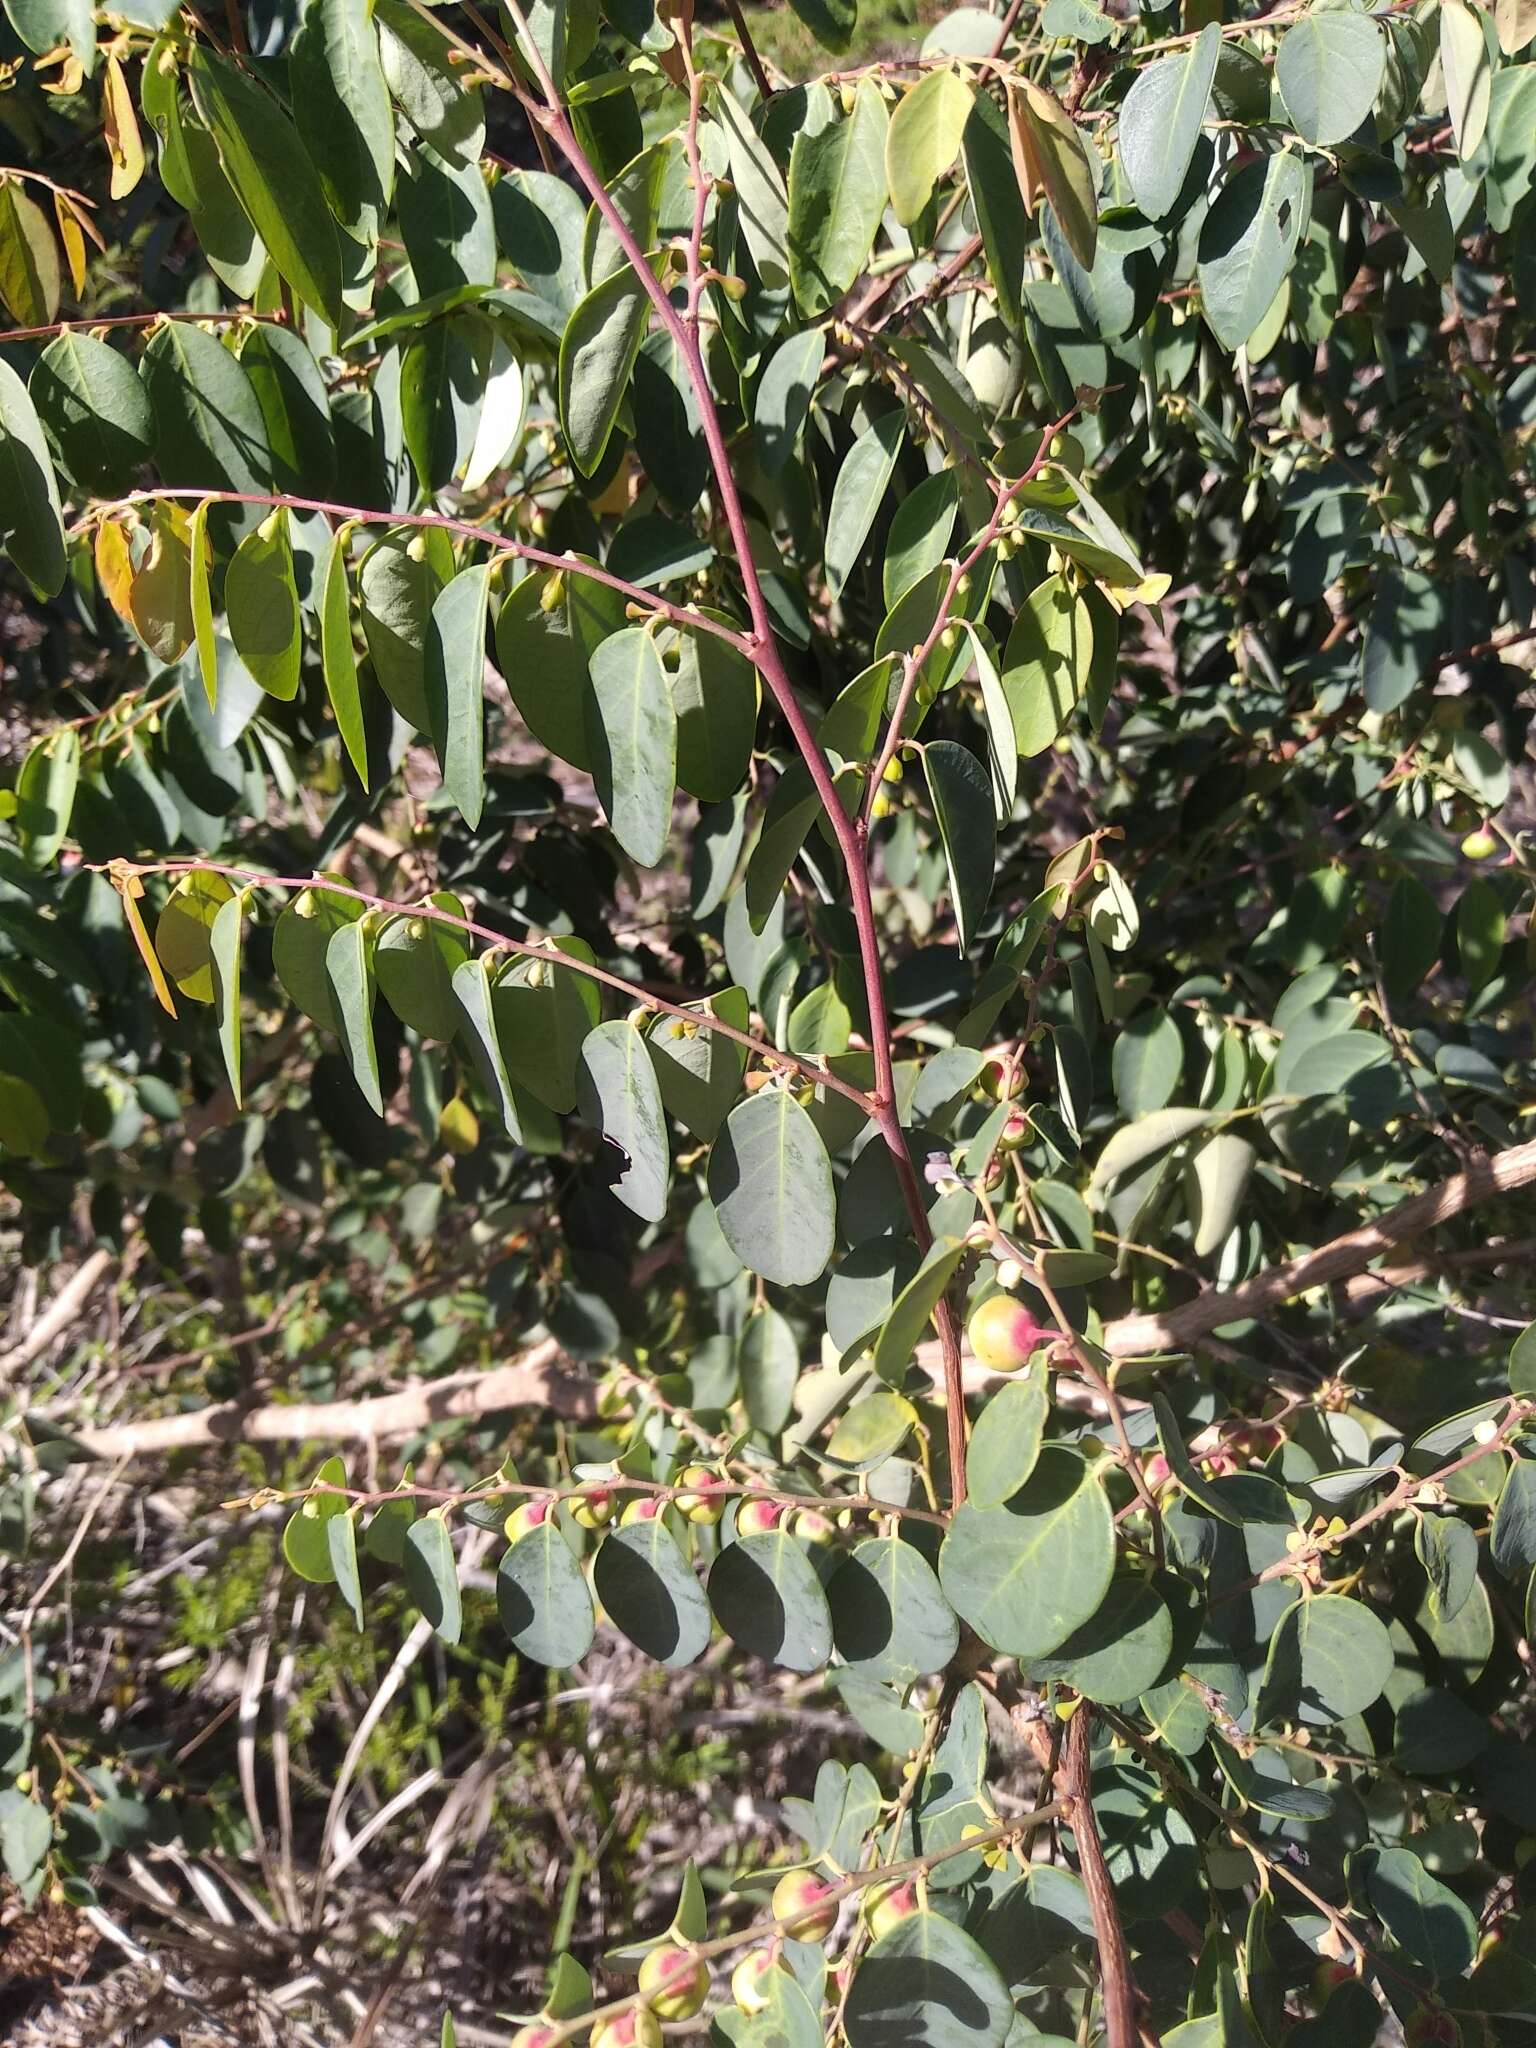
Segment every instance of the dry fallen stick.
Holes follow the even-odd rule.
[[[97,1285],[116,1261],[116,1255],[108,1249],[98,1249],[90,1254],[65,1283],[20,1342],[0,1356],[0,1385],[42,1354],[81,1312]]]
[[[100,1429],[72,1429],[71,1438],[99,1457],[120,1457],[157,1453],[217,1442],[363,1441],[403,1437],[434,1423],[516,1407],[537,1406],[570,1416],[591,1415],[595,1405],[596,1381],[573,1369],[555,1340],[547,1337],[510,1364],[486,1372],[461,1374],[372,1398],[324,1403],[288,1403],[249,1407],[235,1401],[193,1412]]]
[[[1186,1348],[1222,1325],[1260,1314],[1315,1287],[1358,1276],[1388,1247],[1407,1241],[1477,1205],[1536,1181],[1536,1140],[1532,1140],[1499,1153],[1475,1158],[1465,1169],[1368,1224],[1228,1290],[1212,1290],[1161,1314],[1125,1316],[1107,1325],[1104,1346],[1115,1357],[1128,1357]]]
[[[482,1373],[463,1374],[373,1398],[317,1404],[277,1404],[253,1408],[234,1402],[194,1412],[100,1429],[73,1429],[74,1439],[99,1457],[130,1457],[222,1441],[367,1441],[403,1437],[434,1422],[516,1407],[540,1407],[576,1419],[595,1413],[598,1378],[573,1369],[553,1339],[545,1339],[513,1363]],[[1262,1313],[1312,1288],[1357,1276],[1391,1246],[1411,1239],[1478,1204],[1536,1181],[1536,1140],[1485,1158],[1370,1223],[1230,1290],[1211,1290],[1162,1314],[1125,1316],[1105,1326],[1104,1347],[1116,1358],[1187,1348],[1225,1324]],[[918,1363],[942,1381],[936,1345],[919,1346]],[[968,1358],[963,1380],[969,1392],[992,1378]],[[84,1265],[37,1326],[52,1317],[86,1271]]]

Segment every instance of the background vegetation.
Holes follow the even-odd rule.
[[[1536,2042],[1531,1036],[1536,415],[1536,13],[1529,0],[1228,8],[729,6],[230,0],[222,14],[157,1],[5,0],[0,66],[0,502],[8,785],[0,794],[0,1216],[8,1297],[0,1357],[0,2033],[14,2042],[473,2042],[654,2048],[659,2033],[755,2048]]]

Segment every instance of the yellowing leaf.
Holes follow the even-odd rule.
[[[105,62],[103,78],[103,104],[106,142],[112,165],[110,192],[113,199],[121,199],[133,191],[142,177],[145,165],[145,154],[132,98],[119,59],[110,55]]]
[[[1049,92],[1027,80],[1008,85],[1010,139],[1021,190],[1026,206],[1032,211],[1042,196],[1049,199],[1071,251],[1086,270],[1093,267],[1097,235],[1097,188],[1083,138],[1065,109]]]
[[[118,863],[113,863],[108,876],[118,891],[130,932],[148,973],[156,997],[164,1010],[174,1018],[178,1013],[166,976],[146,928],[138,900],[143,894],[142,879]]]
[[[55,191],[53,198],[55,220],[69,273],[72,292],[78,300],[83,291],[86,279],[85,254],[85,241],[80,219],[61,193]]]
[[[1469,5],[1467,0],[1441,0],[1439,46],[1448,110],[1459,156],[1464,163],[1477,149],[1485,134],[1490,104],[1492,77],[1480,12]]]
[[[104,519],[96,530],[94,553],[96,574],[102,592],[125,623],[132,623],[130,600],[133,572],[128,532],[124,524]]]
[[[61,284],[58,249],[45,214],[14,177],[0,177],[0,299],[20,326],[44,326],[53,322],[58,312]]]
[[[159,915],[155,933],[155,953],[182,995],[195,1002],[209,1004],[214,1001],[211,933],[218,911],[236,892],[222,875],[200,870],[182,876]]]
[[[151,547],[132,580],[128,601],[131,622],[147,646],[167,665],[178,660],[194,638],[190,572],[189,515],[182,507],[162,502],[153,507]]]
[[[973,88],[948,67],[928,74],[903,97],[891,119],[885,142],[886,177],[896,218],[905,226],[914,223],[930,200],[937,181],[947,173],[956,160],[974,100]]]

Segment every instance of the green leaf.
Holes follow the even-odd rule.
[[[329,1517],[324,1524],[331,1569],[331,1577],[352,1613],[359,1631],[364,1627],[364,1603],[357,1558],[356,1533],[357,1508]]]
[[[634,369],[647,324],[648,300],[639,281],[628,268],[612,273],[584,297],[572,313],[561,337],[558,366],[558,406],[561,428],[577,468],[589,477],[599,468]]]
[[[1272,1636],[1254,1723],[1262,1727],[1276,1720],[1297,1719],[1316,1725],[1330,1725],[1365,1711],[1381,1694],[1391,1679],[1394,1661],[1392,1644],[1382,1620],[1360,1601],[1328,1593],[1296,1600],[1283,1614]]]
[[[1536,1322],[1532,1322],[1514,1341],[1509,1354],[1508,1373],[1511,1392],[1519,1398],[1527,1399],[1536,1397]]]
[[[752,1426],[768,1435],[777,1435],[787,1426],[793,1411],[793,1398],[800,1371],[799,1347],[792,1327],[778,1311],[765,1304],[746,1319],[737,1340],[737,1366],[744,1403]]]
[[[199,44],[193,48],[188,68],[196,107],[215,138],[223,167],[242,207],[286,282],[305,303],[321,313],[333,328],[340,324],[342,313],[341,257],[336,228],[314,165],[294,125],[274,98],[248,75]]]
[[[717,1621],[742,1650],[769,1663],[806,1674],[825,1665],[832,1652],[832,1623],[825,1593],[806,1552],[782,1525],[770,1531],[732,1542],[723,1549],[709,1572],[708,1597]]]
[[[946,67],[927,72],[902,98],[890,120],[885,143],[886,180],[896,218],[904,228],[914,224],[927,205],[939,180],[947,174],[958,157],[974,98],[973,88],[952,68]]]
[[[349,1503],[343,1495],[331,1493],[309,1493],[285,1523],[282,1544],[285,1560],[298,1576],[316,1585],[334,1583],[335,1575],[327,1528],[328,1521],[346,1516]],[[342,1487],[347,1483],[346,1467],[339,1455],[326,1459],[314,1475],[311,1486]]]
[[[1441,585],[1420,569],[1385,569],[1376,584],[1360,645],[1360,675],[1369,711],[1395,711],[1432,672],[1442,637],[1446,607]]]
[[[1184,1052],[1182,1035],[1169,1012],[1153,1008],[1140,1010],[1121,1030],[1112,1052],[1111,1069],[1116,1098],[1123,1113],[1130,1118],[1143,1117],[1166,1106],[1176,1090],[1183,1068]]]
[[[1033,1472],[1040,1454],[1050,1403],[1049,1378],[1043,1366],[1031,1365],[1023,1376],[1006,1382],[984,1402],[973,1426],[966,1456],[967,1497],[979,1509],[1000,1508],[1022,1489]]]
[[[58,314],[61,286],[58,245],[43,210],[14,176],[0,174],[0,297],[18,325],[31,327],[51,324]]]
[[[830,310],[853,286],[869,258],[887,201],[885,150],[889,119],[881,92],[872,78],[860,80],[851,114],[815,132],[803,128],[796,134],[790,158],[788,189],[788,267],[796,302],[809,319]]]
[[[807,1286],[820,1277],[831,1256],[834,1241],[835,1201],[830,1163],[822,1139],[808,1113],[784,1087],[771,1087],[751,1096],[732,1111],[710,1154],[707,1185],[725,1238],[748,1269],[781,1286]]]
[[[1491,1532],[1489,1554],[1496,1568],[1509,1580],[1521,1583],[1536,1564],[1536,1463],[1517,1454],[1512,1461],[1501,1493]]]
[[[155,461],[164,483],[260,493],[270,488],[271,458],[264,418],[251,379],[238,361],[220,341],[187,321],[168,322],[153,334],[140,360],[140,370],[155,419]]]
[[[217,712],[219,645],[214,623],[209,570],[210,545],[207,532],[210,502],[204,499],[193,511],[187,529],[187,548],[189,564],[189,603],[200,676],[210,712]]]
[[[711,1613],[702,1588],[661,1515],[613,1530],[606,1536],[595,1558],[593,1575],[596,1594],[607,1616],[645,1655],[674,1669],[696,1662],[708,1646],[711,1633]]]
[[[216,911],[211,930],[209,944],[212,991],[220,1046],[235,1106],[242,1108],[241,961],[244,916],[251,892],[247,889],[235,894]]]
[[[665,1216],[670,1190],[670,1162],[663,1104],[657,1078],[641,1032],[626,1020],[614,1020],[593,1029],[583,1043],[577,1078],[578,1112],[628,1161],[614,1176],[610,1189],[616,1198],[646,1221],[659,1221]]]
[[[394,187],[394,119],[379,53],[379,42],[367,0],[309,0],[289,61],[289,79],[297,131],[315,166],[327,202],[338,224],[369,242],[376,239]]]
[[[462,1621],[461,1599],[455,1558],[450,1534],[440,1515],[430,1514],[411,1523],[403,1533],[402,1564],[407,1592],[442,1641],[452,1646],[460,1640]]]
[[[917,1413],[910,1402],[892,1388],[883,1387],[857,1399],[840,1420],[827,1445],[825,1455],[830,1462],[864,1473],[878,1468],[898,1451],[917,1423]]]
[[[819,329],[808,329],[782,342],[770,357],[758,383],[753,408],[753,421],[759,465],[768,477],[778,476],[788,461],[806,418],[825,354],[825,338]]]
[[[836,1647],[841,1659],[870,1677],[907,1685],[914,1677],[946,1669],[958,1646],[959,1627],[930,1565],[912,1545],[894,1535],[870,1538],[858,1544],[834,1572],[827,1591]]]
[[[1097,1610],[1111,1583],[1115,1550],[1113,1524],[1103,1488],[1077,1453],[1051,1445],[1042,1451],[1028,1482],[1002,1505],[982,1508],[968,1502],[957,1511],[940,1553],[940,1580],[947,1599],[991,1648],[1026,1659],[1050,1652]]]
[[[1100,1609],[1047,1656],[1031,1658],[1028,1667],[1029,1681],[1037,1686],[1046,1681],[1065,1682],[1089,1698],[1108,1705],[1127,1704],[1154,1687],[1165,1674],[1173,1648],[1173,1625],[1169,1609],[1148,1579],[1130,1570],[1115,1575]]]
[[[762,283],[770,291],[780,290],[789,281],[790,261],[788,242],[789,203],[783,179],[772,154],[755,128],[752,117],[725,84],[715,97],[714,110],[724,134],[730,177],[736,192],[740,230]]]
[[[1456,907],[1455,926],[1458,961],[1463,975],[1472,991],[1482,988],[1498,970],[1505,940],[1506,920],[1502,900],[1492,885],[1480,878],[1475,878],[1467,884]]]
[[[899,1385],[916,1348],[968,1249],[964,1241],[940,1238],[931,1246],[917,1272],[896,1297],[880,1331],[872,1363],[875,1374],[892,1385]]]
[[[365,1533],[364,1548],[369,1556],[392,1567],[399,1567],[403,1564],[405,1532],[419,1516],[416,1496],[402,1491],[398,1497],[385,1501],[374,1514]],[[414,1469],[407,1464],[401,1482],[402,1488],[410,1485]]]
[[[824,559],[828,595],[836,599],[858,563],[883,499],[905,436],[905,414],[899,407],[875,420],[851,447],[839,471],[827,517]]]
[[[343,1053],[361,1093],[377,1117],[383,1115],[378,1059],[372,1020],[375,986],[371,962],[372,943],[361,919],[343,924],[331,935],[325,954],[326,974]]]
[[[951,741],[931,741],[923,748],[923,763],[948,868],[950,897],[955,916],[958,949],[963,956],[969,949],[990,899],[996,856],[996,834],[991,782],[987,770],[970,750]]]
[[[509,593],[499,615],[496,630],[497,661],[521,717],[536,740],[556,756],[584,772],[591,768],[589,731],[595,711],[590,678],[590,658],[604,638],[624,628],[624,599],[620,594],[583,576],[574,568],[568,574],[528,576]]]
[[[8,363],[0,360],[0,546],[41,599],[51,598],[61,589],[67,570],[63,525],[57,487],[42,428],[27,388]]]
[[[372,966],[381,993],[401,1022],[424,1037],[446,1043],[459,1027],[462,1018],[454,994],[453,977],[469,956],[469,941],[461,931],[437,919],[404,916],[391,918],[377,937]],[[433,907],[462,918],[463,906],[457,897],[447,892],[437,892],[429,900]]]
[[[332,538],[323,574],[319,610],[321,660],[327,694],[344,748],[360,781],[367,787],[369,778],[366,735],[357,662],[352,633],[344,538],[338,531]]]
[[[1159,60],[1139,71],[1121,107],[1118,126],[1119,156],[1139,208],[1150,220],[1161,220],[1171,212],[1183,188],[1206,114],[1222,44],[1220,27],[1209,21],[1187,49]]]
[[[1369,1851],[1364,1885],[1371,1907],[1394,1940],[1410,1959],[1439,1979],[1460,1977],[1470,1968],[1478,1943],[1477,1919],[1458,1895],[1428,1872],[1419,1857],[1404,1848],[1386,1847]]]
[[[272,932],[272,971],[308,1018],[338,1037],[342,1029],[326,971],[326,957],[332,936],[343,924],[354,924],[363,912],[357,900],[323,889],[306,889],[290,899]]]
[[[1194,1249],[1197,1257],[1210,1257],[1225,1243],[1236,1222],[1257,1155],[1255,1148],[1235,1132],[1215,1132],[1191,1149],[1185,1180],[1186,1207],[1194,1230]]]
[[[679,634],[677,669],[669,677],[677,724],[677,781],[681,787],[704,802],[722,802],[736,792],[749,772],[759,708],[759,683],[756,670],[744,654],[712,633],[702,631]]]
[[[661,861],[670,837],[678,742],[678,717],[653,635],[643,627],[628,627],[602,641],[592,653],[588,736],[594,781],[616,839],[627,853],[642,866],[653,867]]]
[[[970,1935],[937,1912],[922,1909],[901,1920],[872,1945],[856,1971],[846,2004],[846,2030],[849,2048],[961,2048],[1002,2048],[1014,2019],[1013,2001],[992,1960]]]
[[[426,653],[435,598],[454,572],[451,549],[442,533],[427,535],[402,530],[386,534],[363,556],[358,579],[360,614],[374,673],[387,699],[404,720],[423,733],[431,727],[426,678]]]
[[[702,1027],[690,1029],[681,1018],[659,1017],[646,1038],[666,1109],[698,1139],[712,1144],[724,1119],[740,1093],[746,1061],[746,1048],[723,1034]],[[749,1023],[749,1003],[744,989],[731,987],[695,1006],[745,1031]]]
[[[1085,691],[1093,656],[1093,623],[1089,608],[1073,584],[1063,575],[1051,575],[1034,588],[1020,607],[1005,648],[1000,684],[1011,713],[1018,754],[1030,759],[1050,748]]]
[[[477,437],[491,337],[483,323],[468,316],[434,322],[406,347],[402,358],[400,390],[402,425],[406,447],[423,490],[438,493],[461,473],[472,455]]]
[[[892,606],[923,577],[932,574],[946,558],[959,504],[959,484],[954,470],[944,469],[924,479],[901,503],[892,520],[887,541],[883,575],[883,595],[888,608]],[[864,750],[846,746],[838,750],[851,757]]]
[[[962,136],[966,179],[982,239],[987,273],[997,294],[998,309],[1008,327],[1016,333],[1022,325],[1021,289],[1034,230],[1019,188],[1005,117],[987,92],[977,93]],[[893,594],[887,585],[888,602]]]
[[[1327,147],[1351,137],[1371,113],[1382,83],[1386,50],[1381,30],[1368,16],[1345,11],[1314,9],[1281,36],[1275,63],[1275,78],[1294,128],[1307,143]]]
[[[463,570],[442,588],[433,602],[426,651],[426,686],[431,730],[440,761],[444,788],[472,832],[479,825],[484,800],[484,688],[485,648],[491,568],[483,563]]]
[[[489,363],[481,386],[481,405],[472,446],[460,479],[464,492],[476,492],[509,461],[521,438],[526,410],[526,389],[523,368],[499,333],[491,335]]]
[[[484,143],[485,118],[479,89],[465,88],[449,45],[434,22],[413,12],[405,0],[375,0],[374,19],[380,31],[380,59],[390,92],[422,139],[444,158],[459,163],[478,162]]]
[[[53,863],[68,833],[80,777],[81,748],[79,730],[65,725],[46,735],[29,749],[16,780],[15,830],[28,864],[38,870]]]
[[[1219,341],[1229,350],[1241,349],[1259,325],[1291,269],[1310,205],[1311,175],[1310,164],[1292,152],[1281,152],[1240,166],[1228,176],[1209,211],[1200,235],[1198,271],[1204,316]]]
[[[106,498],[130,488],[136,470],[150,458],[154,422],[148,398],[131,362],[119,351],[85,333],[72,331],[59,335],[40,355],[28,379],[28,390],[53,459],[84,490]]]
[[[586,1581],[554,1514],[512,1543],[501,1559],[496,1582],[497,1609],[502,1623],[518,1652],[536,1663],[553,1668],[565,1668],[578,1662],[591,1646],[595,1629],[593,1607]]]
[[[284,702],[297,694],[302,652],[302,632],[287,509],[277,508],[241,541],[229,566],[225,582],[225,606],[230,638],[240,658],[267,694]]]
[[[25,1794],[8,1784],[0,1794],[0,1859],[8,1876],[17,1887],[26,1887],[40,1869],[52,1846],[53,1830],[48,1812],[40,1800]]]
[[[1463,163],[1478,150],[1486,130],[1491,100],[1492,71],[1480,13],[1465,0],[1439,0],[1439,47],[1448,111],[1459,156]]]
[[[463,962],[452,974],[452,986],[476,1067],[486,1089],[500,1113],[505,1129],[514,1142],[521,1142],[522,1130],[517,1103],[500,1041],[495,1012],[491,957],[483,954]]]
[[[6,0],[6,14],[19,40],[35,54],[44,55],[61,43],[66,43],[88,76],[93,71],[97,49],[97,40],[94,14],[87,0]]]
[[[596,983],[576,969],[554,960],[526,959],[515,963],[497,979],[493,1002],[497,1030],[511,1082],[560,1115],[577,1106],[579,1061],[583,1044],[600,1017],[600,993]],[[579,939],[565,938],[561,950],[571,959],[591,962],[591,950]]]
[[[1394,884],[1382,922],[1380,943],[1383,979],[1390,997],[1400,1002],[1418,991],[1441,954],[1442,916],[1437,900],[1417,877],[1403,873]]]

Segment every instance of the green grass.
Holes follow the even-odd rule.
[[[930,25],[954,9],[931,0],[859,0],[857,24],[848,51],[835,55],[820,44],[786,0],[778,0],[778,4],[743,8],[750,34],[766,65],[793,80],[802,81],[832,70],[847,70],[879,59],[913,53]]]

